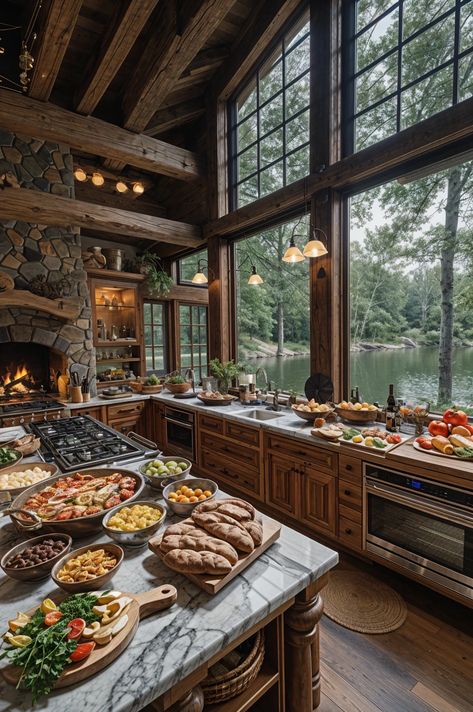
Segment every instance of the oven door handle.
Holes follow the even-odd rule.
[[[383,484],[382,485],[372,480],[367,479],[365,488],[366,492],[409,506],[427,514],[431,514],[445,520],[469,527],[473,527],[473,516],[470,516],[447,504],[439,504],[429,499],[424,499],[415,494],[400,492],[396,489]]]
[[[175,420],[171,418],[165,416],[166,423],[170,423],[190,430],[193,430],[194,427],[193,424],[189,424],[178,420]]]

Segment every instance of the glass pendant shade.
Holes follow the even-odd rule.
[[[305,246],[302,254],[306,257],[311,258],[319,257],[328,253],[326,246],[319,240],[310,240]]]
[[[122,193],[124,193],[128,191],[128,187],[126,183],[123,181],[117,181],[116,186],[116,188],[117,192]]]
[[[104,185],[105,181],[105,180],[102,174],[98,172],[94,172],[92,176],[92,182],[95,186],[100,187]]]
[[[282,260],[288,263],[297,263],[303,261],[305,258],[299,248],[295,244],[294,239],[295,238],[291,237],[290,244],[283,257],[282,256]]]
[[[87,175],[85,171],[81,168],[80,167],[76,168],[74,172],[74,176],[79,182],[83,182],[87,180]]]
[[[252,266],[252,271],[250,276],[248,280],[248,284],[250,285],[257,286],[263,283],[264,280],[262,278],[257,272],[255,266]]]
[[[192,281],[193,284],[204,284],[208,283],[208,279],[204,273],[199,271],[193,276]]]

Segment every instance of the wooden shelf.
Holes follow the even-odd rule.
[[[121,379],[121,380],[99,381],[98,379],[96,383],[97,387],[97,388],[106,387],[112,387],[114,386],[127,384],[134,380],[135,379]]]
[[[205,709],[211,712],[245,712],[249,709],[272,687],[279,682],[279,673],[274,671],[265,660],[259,673],[254,681],[246,690],[236,697],[225,702],[209,705],[205,705]]]
[[[146,276],[140,273],[131,273],[125,272],[106,269],[87,269],[87,274],[92,277],[101,278],[105,278],[130,281],[137,282],[142,282],[145,280]]]
[[[114,341],[100,341],[99,339],[95,345],[98,347],[123,346],[138,346],[139,342],[136,339],[132,340],[122,340],[118,339]]]
[[[136,357],[118,357],[120,358],[106,359],[96,359],[96,365],[111,363],[135,362],[140,362],[141,360],[140,358]]]

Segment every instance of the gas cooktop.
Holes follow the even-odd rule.
[[[30,413],[51,410],[63,410],[65,405],[49,397],[42,393],[32,394],[28,394],[12,394],[0,396],[0,415],[12,414],[17,415],[25,413]]]
[[[29,430],[39,436],[42,441],[42,455],[46,461],[55,461],[62,471],[68,472],[85,467],[92,467],[123,459],[134,459],[145,456],[147,449],[132,440],[88,416],[77,416],[69,418],[64,418],[48,422],[34,423],[29,424]]]

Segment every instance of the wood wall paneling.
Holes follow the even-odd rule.
[[[199,162],[195,153],[153,138],[132,132],[93,117],[84,117],[51,104],[38,101],[4,89],[0,91],[0,127],[24,135],[63,143],[77,150],[91,154],[115,159],[153,173],[158,173],[182,180],[193,180],[200,176]]]
[[[9,188],[3,191],[0,203],[0,219],[7,220],[13,219],[49,225],[72,225],[87,228],[94,228],[109,233],[126,235],[147,240],[168,242],[175,244],[196,247],[202,245],[199,227],[167,219],[83,202],[45,193],[41,191]]]

